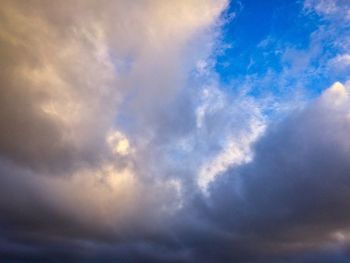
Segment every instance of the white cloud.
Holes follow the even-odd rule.
[[[202,191],[207,194],[207,189],[209,184],[215,180],[217,176],[225,172],[230,168],[241,165],[250,161],[253,159],[253,154],[251,150],[251,146],[262,134],[265,129],[265,125],[261,117],[257,117],[252,119],[248,121],[248,128],[244,128],[240,133],[234,134],[228,139],[223,148],[212,160],[207,160],[201,168],[200,168],[197,182]]]
[[[59,2],[31,1],[27,3],[4,0],[0,8],[0,14],[3,19],[0,29],[1,54],[7,70],[0,74],[0,100],[1,104],[0,153],[1,159],[16,162],[15,169],[20,175],[28,168],[32,182],[26,190],[29,197],[36,192],[43,196],[48,195],[48,206],[53,210],[58,210],[67,217],[90,222],[98,228],[99,224],[117,226],[119,222],[127,219],[142,222],[148,217],[156,218],[181,208],[183,191],[181,174],[171,178],[167,177],[168,169],[158,159],[171,155],[175,148],[189,155],[191,148],[179,146],[178,142],[185,142],[187,138],[178,132],[188,133],[194,131],[181,121],[185,118],[191,127],[191,116],[195,114],[191,105],[183,109],[183,114],[173,114],[184,104],[189,88],[189,75],[196,69],[197,61],[206,60],[211,54],[217,35],[215,30],[219,25],[219,16],[229,3],[225,1],[208,0],[202,1],[145,1],[136,3],[125,1],[91,1]],[[14,188],[24,187],[18,174],[12,183]],[[188,101],[192,103],[196,98],[189,97]]]
[[[203,140],[206,140],[209,146],[211,142],[207,140],[212,136],[212,140],[220,146],[220,150],[216,151],[214,155],[208,152],[206,157],[203,156],[202,164],[198,171],[197,178],[197,183],[203,193],[207,193],[207,188],[210,183],[214,181],[217,176],[224,172],[229,168],[233,166],[242,164],[251,160],[252,156],[250,149],[251,144],[255,142],[263,132],[265,127],[263,116],[257,103],[245,96],[239,96],[234,99],[228,96],[222,91],[215,86],[208,86],[201,91],[201,101],[198,106],[196,112],[196,119],[198,132],[206,134]],[[217,131],[213,126],[217,126]],[[236,123],[237,119],[241,120]]]
[[[330,66],[333,67],[337,70],[344,70],[349,69],[350,63],[350,54],[344,53],[346,54],[342,54],[338,55],[331,60],[330,62]]]

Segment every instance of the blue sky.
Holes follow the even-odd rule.
[[[216,69],[220,76],[221,81],[229,86],[231,82],[237,80],[241,83],[250,78],[258,79],[251,88],[251,94],[256,97],[272,90],[273,95],[286,95],[298,88],[305,89],[307,96],[313,97],[318,95],[335,81],[345,81],[347,71],[339,72],[331,69],[327,63],[345,50],[336,43],[349,34],[349,25],[340,18],[330,17],[306,7],[303,1],[265,1],[261,2],[253,1],[232,1],[223,15],[229,18],[223,29],[222,43],[226,48],[217,58]],[[259,83],[260,79],[269,74],[273,75],[269,82]],[[295,73],[287,74],[292,67],[299,67]],[[283,85],[277,83],[282,77],[284,81]],[[344,6],[348,5],[344,1]]]

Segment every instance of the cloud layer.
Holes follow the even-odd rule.
[[[1,0],[0,12],[0,258],[8,262],[177,262],[279,262],[344,262],[348,259],[349,243],[350,147],[350,86],[348,81],[336,82],[316,99],[290,111],[281,119],[267,113],[267,104],[276,98],[255,98],[243,89],[231,90],[223,86],[215,69],[215,56],[221,52],[223,26],[233,15],[226,14],[229,2],[212,0],[198,1],[69,1],[53,2],[34,0],[24,2]],[[347,13],[336,3],[305,1],[304,9],[334,21],[334,14],[338,12],[346,21]],[[330,69],[342,75],[346,69],[346,38],[334,42],[345,47],[327,62]],[[287,50],[283,59],[293,58]],[[323,31],[319,29],[314,35],[320,36]],[[282,102],[274,110],[282,110]]]

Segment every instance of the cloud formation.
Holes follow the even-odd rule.
[[[1,0],[0,12],[0,258],[8,262],[150,262],[229,262],[278,263],[345,262],[348,257],[350,235],[349,225],[350,123],[350,86],[348,81],[335,82],[317,98],[305,104],[300,103],[281,118],[269,113],[266,104],[276,99],[255,97],[246,89],[231,90],[223,85],[215,68],[215,56],[221,51],[223,27],[234,15],[228,14],[229,2],[216,0],[192,1],[69,1],[51,2],[38,0],[20,1]],[[314,12],[332,22],[336,12],[345,19],[347,14],[338,3],[305,1],[303,12]],[[341,52],[329,58],[328,68],[343,74],[347,68],[346,38],[339,38],[334,43],[342,47]],[[319,52],[310,49],[305,62],[281,73],[282,79],[289,74],[299,74]],[[282,57],[283,62],[294,60],[296,56],[290,48]],[[312,42],[319,43],[323,30],[316,29]],[[274,110],[282,109],[282,102]]]

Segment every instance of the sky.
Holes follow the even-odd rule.
[[[314,263],[344,263],[350,260],[350,0],[135,0],[69,0],[55,1],[33,0],[0,0],[0,262],[9,263]]]

